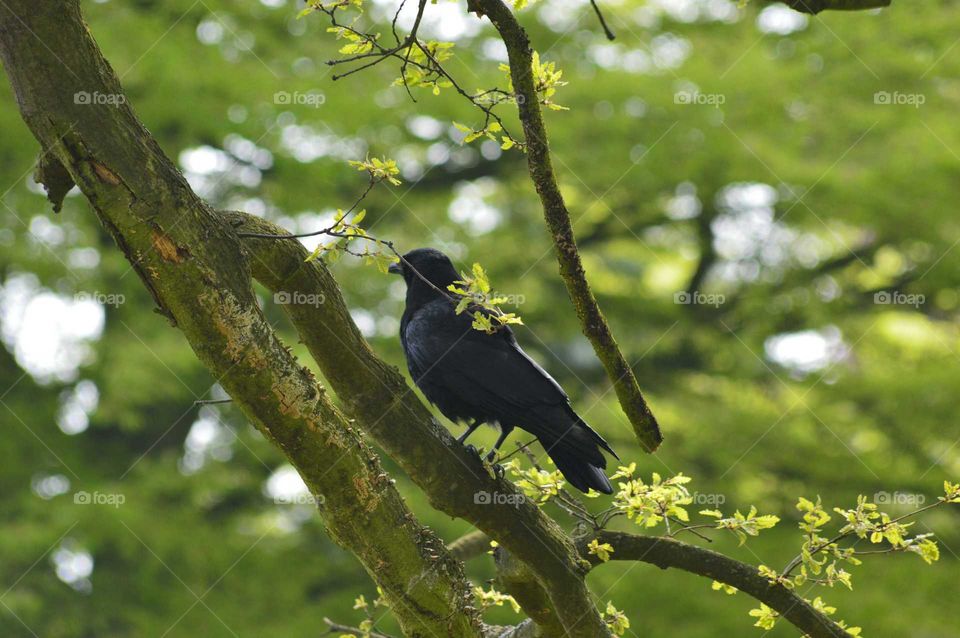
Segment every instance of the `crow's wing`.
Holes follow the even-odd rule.
[[[449,316],[440,330],[430,313],[418,313],[407,324],[404,336],[410,370],[421,375],[429,375],[432,383],[440,385],[463,401],[476,405],[491,413],[517,417],[539,406],[566,405],[569,399],[557,382],[521,349],[507,328],[491,335],[472,329],[468,321],[450,322]]]
[[[402,323],[402,338],[410,370],[417,384],[435,404],[453,398],[458,406],[468,406],[472,417],[499,421],[503,427],[519,427],[535,435],[569,482],[584,492],[592,488],[611,494],[612,487],[603,472],[606,464],[601,448],[616,456],[611,447],[574,412],[565,393],[556,381],[520,348],[510,330],[505,327],[492,336],[473,329],[469,317],[455,314],[446,302],[421,308]]]

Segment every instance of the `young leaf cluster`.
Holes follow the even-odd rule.
[[[479,263],[474,263],[470,273],[461,273],[461,278],[446,288],[459,297],[455,310],[458,315],[469,309],[473,317],[472,325],[475,329],[492,335],[503,327],[511,324],[522,325],[523,321],[517,314],[504,312],[498,306],[507,302],[509,298],[491,292],[491,285],[484,269]]]

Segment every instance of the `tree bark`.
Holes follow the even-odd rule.
[[[502,0],[468,0],[468,10],[489,18],[499,33],[507,49],[511,78],[515,89],[520,120],[524,131],[528,169],[542,205],[544,217],[552,238],[561,274],[581,325],[582,332],[587,337],[613,386],[621,406],[633,426],[637,439],[650,452],[656,451],[663,439],[658,423],[646,402],[633,371],[620,349],[590,287],[576,243],[570,216],[553,170],[544,122],[532,70],[532,51],[528,37],[511,10]]]
[[[182,332],[194,351],[247,417],[289,457],[319,502],[318,508],[332,539],[356,555],[387,596],[406,636],[598,637],[610,635],[583,582],[592,558],[535,505],[521,497],[511,482],[492,475],[439,425],[397,372],[374,354],[352,321],[335,280],[321,262],[304,262],[306,251],[297,241],[262,239],[240,241],[234,228],[262,233],[286,234],[270,223],[242,213],[214,211],[195,195],[126,102],[118,81],[81,20],[78,0],[38,3],[33,0],[1,0],[0,5],[0,55],[24,119],[44,151],[38,173],[56,207],[73,182],[79,186],[164,313]],[[251,275],[273,291],[322,295],[325,304],[284,306],[289,317],[350,416],[392,456],[439,510],[469,521],[503,546],[497,561],[501,580],[533,619],[508,628],[481,626],[461,565],[436,536],[415,520],[360,432],[278,339],[258,308],[251,286]],[[586,284],[564,205],[551,170],[543,125],[529,71],[529,47],[524,33],[501,0],[479,0],[507,41],[515,83],[522,94],[534,94],[521,109],[534,174],[574,301],[605,360],[622,401],[647,443],[654,446],[656,426]],[[664,567],[677,567],[731,584],[771,606],[814,638],[843,636],[840,629],[788,590],[769,585],[753,568],[710,551],[667,539],[598,531],[598,538],[615,546],[614,559],[642,560]],[[484,492],[510,495],[518,505],[489,505],[477,496]],[[76,99],[82,94],[111,96],[107,103]]]
[[[646,562],[664,569],[676,568],[728,584],[764,603],[779,613],[786,620],[812,638],[849,638],[849,633],[820,612],[794,592],[778,584],[772,584],[760,575],[757,568],[710,550],[685,543],[669,537],[637,535],[610,531],[600,531],[595,534],[579,539],[577,543],[582,555],[588,558],[595,564],[600,564],[600,559],[588,553],[587,544],[594,539],[601,543],[609,543],[614,549],[610,560],[625,560]]]
[[[482,631],[460,563],[451,557],[439,538],[416,521],[362,436],[333,404],[308,370],[301,366],[276,337],[257,306],[240,243],[232,229],[193,192],[126,103],[115,74],[100,53],[83,22],[77,1],[4,0],[0,5],[0,57],[11,82],[23,118],[40,143],[46,159],[40,178],[60,175],[54,192],[62,192],[65,174],[78,185],[163,310],[178,325],[191,347],[247,417],[288,456],[320,503],[318,508],[332,539],[355,554],[386,595],[406,635],[480,637]],[[75,98],[80,94],[113,96],[108,105]]]
[[[304,262],[308,252],[299,242],[249,237],[245,243],[254,277],[273,292],[310,295],[324,299],[323,305],[283,306],[302,339],[350,415],[375,439],[425,493],[434,508],[470,522],[527,564],[551,600],[569,636],[593,637],[606,635],[607,630],[582,579],[589,565],[581,561],[569,537],[541,509],[522,496],[510,481],[494,476],[438,423],[406,383],[397,369],[386,364],[372,351],[353,322],[335,280],[321,261]],[[269,222],[242,212],[223,213],[242,233],[284,236],[286,231]],[[483,493],[509,495],[498,504],[488,504],[477,496]]]

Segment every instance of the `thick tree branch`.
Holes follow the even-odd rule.
[[[583,582],[586,564],[580,561],[572,542],[554,521],[518,492],[512,482],[496,477],[439,425],[396,369],[386,364],[372,351],[351,318],[336,282],[321,260],[305,262],[308,252],[298,241],[251,238],[244,239],[254,277],[273,292],[324,300],[323,304],[285,305],[284,309],[345,408],[423,490],[434,508],[472,523],[528,565],[552,601],[569,636],[596,638],[608,632]],[[225,217],[244,234],[287,235],[284,229],[254,216],[236,212],[224,212]],[[477,497],[482,493],[509,496],[492,505]]]
[[[687,294],[691,297],[700,292],[710,270],[716,262],[718,257],[714,245],[714,235],[712,229],[712,223],[715,218],[715,213],[711,210],[704,210],[696,220],[699,252],[699,259],[695,270],[686,287]]]
[[[464,561],[486,554],[491,549],[489,537],[484,533],[478,530],[474,530],[447,544],[447,548],[456,559]]]
[[[664,569],[675,568],[728,584],[779,612],[785,620],[813,638],[834,638],[847,635],[838,625],[815,609],[794,592],[779,585],[773,585],[765,578],[759,575],[757,568],[710,550],[665,536],[647,536],[603,530],[577,538],[576,544],[581,556],[595,567],[604,564],[597,556],[588,551],[589,542],[595,539],[602,543],[609,543],[614,549],[610,560],[641,561]],[[499,581],[504,589],[522,603],[525,610],[538,608],[537,590],[529,590],[530,579],[523,565],[511,559],[507,553],[499,549],[495,553]],[[457,557],[463,560],[482,553],[489,540],[485,535],[474,532],[459,540]],[[541,627],[549,627],[549,617],[541,620]]]
[[[28,0],[1,0],[0,5],[0,53],[25,120],[53,162],[42,169],[56,205],[68,177],[80,187],[163,310],[179,326],[195,352],[251,421],[287,455],[319,501],[319,510],[333,539],[357,555],[390,601],[406,636],[604,636],[608,633],[584,586],[583,576],[589,567],[584,540],[575,545],[550,518],[528,501],[503,506],[480,504],[475,496],[484,491],[519,496],[511,484],[492,475],[440,427],[397,372],[376,357],[353,324],[334,279],[320,262],[303,263],[307,251],[292,241],[255,240],[242,247],[230,224],[200,201],[123,100],[116,104],[79,104],[73,97],[82,92],[122,96],[119,83],[82,23],[77,0],[38,4]],[[251,273],[274,292],[320,293],[325,304],[286,307],[292,321],[350,413],[398,462],[440,510],[465,519],[501,542],[498,563],[501,581],[518,597],[534,621],[507,628],[480,627],[460,566],[436,536],[417,523],[361,436],[274,334],[257,305],[250,284]],[[552,171],[542,119],[530,71],[530,50],[524,32],[501,0],[473,0],[494,22],[507,44],[514,80],[527,139],[530,168],[557,247],[562,273],[583,324],[644,444],[651,450],[660,442],[657,427],[586,283],[567,212]],[[754,568],[711,551],[670,539],[601,531],[595,537],[616,547],[613,559],[640,560],[665,568],[675,567],[727,583],[759,599],[814,638],[847,635],[790,590],[769,583]],[[276,235],[276,227],[242,213],[226,213],[234,225]]]
[[[543,117],[532,71],[532,51],[528,36],[509,7],[501,0],[468,0],[468,10],[489,18],[499,33],[507,48],[511,76],[516,93],[519,116],[524,130],[526,155],[530,174],[540,199],[556,252],[561,274],[580,321],[582,331],[588,338],[614,387],[620,404],[633,426],[636,436],[648,451],[655,451],[662,441],[659,425],[644,399],[634,373],[620,349],[589,285],[577,246],[569,214],[553,170]],[[800,12],[815,14],[825,10],[859,10],[888,6],[891,0],[785,0],[787,5]],[[700,264],[708,267],[710,260],[706,259]],[[604,25],[608,38],[612,35]]]
[[[173,317],[197,355],[251,421],[287,455],[318,500],[318,508],[333,540],[354,553],[383,590],[407,636],[482,636],[482,631],[462,569],[435,535],[415,521],[374,454],[316,382],[280,342],[258,308],[238,239],[228,225],[198,198],[123,100],[110,104],[81,104],[73,96],[81,92],[122,96],[118,80],[87,31],[77,1],[36,3],[32,0],[0,1],[0,53],[25,121],[48,155],[55,158],[87,196],[102,221],[168,314]]]
[[[512,596],[535,624],[535,636],[545,638],[565,635],[564,627],[547,592],[538,581],[528,565],[518,560],[502,547],[497,547],[494,553],[495,564],[497,569],[497,580],[503,590]]]
[[[516,92],[519,114],[524,132],[528,168],[541,202],[546,222],[551,234],[560,268],[560,272],[581,324],[581,330],[587,336],[613,385],[621,406],[632,424],[637,438],[649,452],[655,451],[662,441],[659,425],[644,399],[633,371],[620,350],[587,280],[575,239],[569,212],[559,188],[552,166],[546,132],[532,70],[532,51],[528,37],[509,7],[500,0],[468,0],[468,10],[488,16],[506,45],[512,81]]]
[[[821,613],[794,592],[778,584],[772,584],[758,573],[757,568],[710,550],[678,541],[668,537],[646,536],[610,531],[601,531],[593,535],[578,539],[577,544],[582,556],[597,565],[601,562],[596,556],[588,553],[587,544],[595,538],[601,543],[609,543],[614,549],[610,560],[623,560],[640,561],[655,565],[663,569],[676,568],[728,584],[764,603],[779,613],[786,620],[812,638],[850,638],[845,630]]]

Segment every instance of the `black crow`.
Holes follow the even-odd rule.
[[[601,449],[617,457],[606,441],[586,424],[572,409],[567,396],[557,382],[521,349],[509,327],[503,325],[493,335],[473,328],[470,312],[455,313],[456,300],[447,287],[461,278],[448,257],[436,249],[422,248],[407,253],[399,263],[390,266],[390,272],[403,275],[407,285],[406,304],[400,327],[400,337],[411,376],[428,400],[452,421],[469,423],[468,430],[457,440],[462,443],[482,423],[500,426],[500,436],[487,459],[491,460],[515,426],[535,435],[569,483],[585,493],[590,488],[609,494],[614,490],[603,471],[607,463]]]

